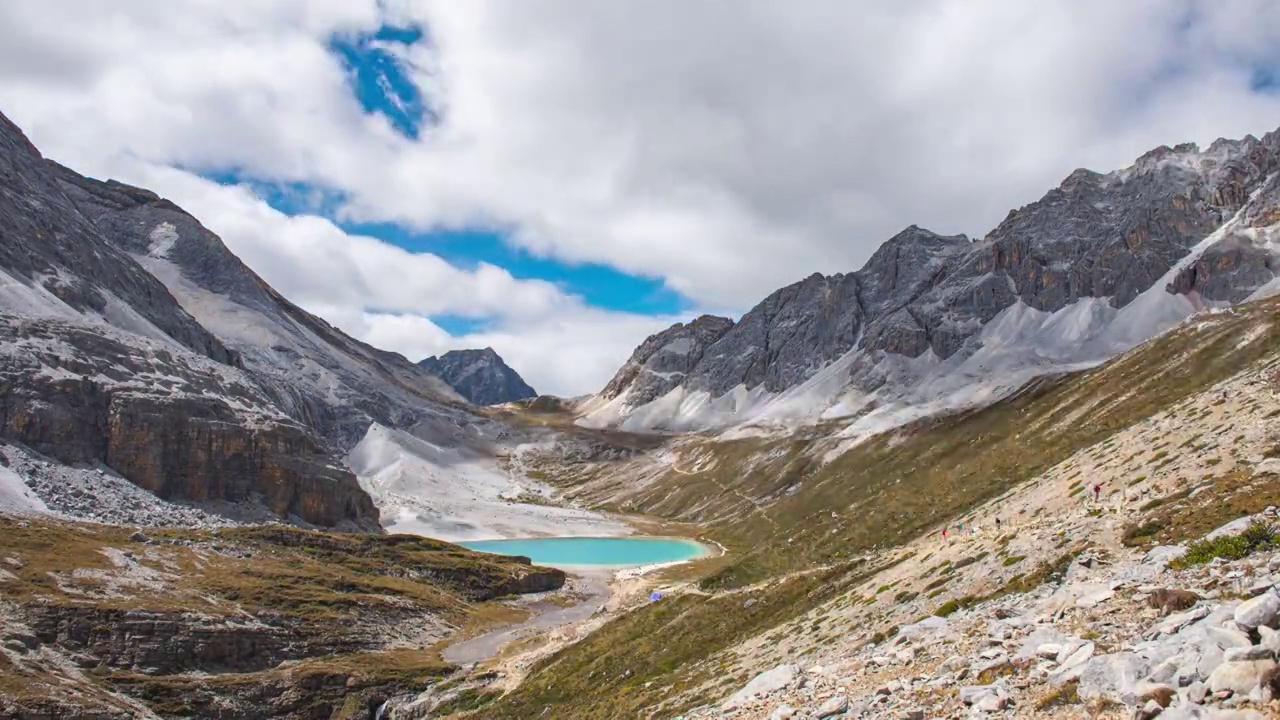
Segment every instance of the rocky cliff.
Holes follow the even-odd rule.
[[[460,350],[450,351],[438,357],[425,358],[417,364],[442,379],[469,402],[478,405],[493,405],[536,397],[537,392],[491,348],[479,350]]]
[[[976,394],[999,396],[1020,383],[999,381],[1100,360],[1160,332],[1198,309],[1242,301],[1276,278],[1271,245],[1280,216],[1280,130],[1258,139],[1219,140],[1203,151],[1193,144],[1157,148],[1139,158],[1131,167],[1105,174],[1078,169],[1037,202],[1015,210],[981,240],[938,234],[912,226],[885,242],[857,272],[827,276],[816,274],[772,294],[735,323],[723,318],[701,318],[650,337],[602,391],[583,406],[586,423],[634,428],[693,428],[769,420],[857,414],[875,406],[963,403],[964,388],[997,384]]]
[[[251,502],[264,505],[280,516],[322,526],[377,530],[378,512],[331,447],[332,440],[365,428],[346,430],[346,423],[360,423],[308,394],[306,385],[276,383],[255,346],[238,352],[185,308],[170,290],[130,252],[134,229],[151,234],[153,256],[187,252],[175,225],[129,226],[125,219],[143,217],[109,213],[109,198],[122,207],[195,221],[156,195],[115,184],[87,180],[44,160],[14,125],[0,115],[0,387],[0,440],[19,443],[64,463],[107,466],[158,496],[187,501]],[[282,313],[289,309],[297,323],[311,323],[315,337],[328,327],[279,298],[206,232],[203,253],[189,260],[236,297],[253,297]],[[404,373],[402,385],[423,398],[440,384],[399,357],[399,364],[351,341],[350,354],[365,353],[366,362],[349,373]],[[335,346],[345,338],[330,329],[326,338]],[[369,412],[382,407],[362,394]]]

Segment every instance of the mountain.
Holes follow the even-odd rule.
[[[941,235],[912,225],[885,242],[859,271],[828,276],[816,274],[772,294],[737,321],[710,316],[672,327],[647,339],[603,390],[580,406],[581,424],[629,429],[692,429],[853,417],[852,434],[869,432],[948,408],[962,407],[1006,396],[1035,376],[1091,365],[1159,334],[1199,310],[1229,306],[1274,286],[1276,262],[1272,249],[1280,219],[1280,131],[1260,139],[1218,140],[1204,151],[1192,144],[1156,148],[1125,169],[1105,174],[1079,169],[1039,200],[1012,212],[983,239]]]
[[[477,405],[493,405],[536,397],[536,391],[524,381],[518,373],[507,365],[491,347],[480,350],[472,349],[450,351],[439,357],[428,357],[417,364],[442,379],[459,394],[470,402]]]
[[[141,188],[87,178],[44,158],[15,125],[0,114],[0,413],[0,440],[59,463],[110,470],[163,498],[185,502],[262,506],[272,514],[320,526],[378,529],[378,509],[344,464],[345,455],[374,427],[398,428],[443,447],[463,447],[481,454],[507,429],[479,415],[443,381],[403,357],[361,343],[286,300],[233,255],[216,235],[175,204]]]

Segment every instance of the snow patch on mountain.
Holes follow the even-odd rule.
[[[549,536],[613,536],[630,534],[630,528],[594,512],[518,501],[532,497],[549,498],[555,494],[551,487],[500,467],[497,458],[463,447],[447,447],[375,423],[347,457],[347,463],[382,512],[382,524],[389,532],[415,534],[452,541]],[[522,448],[514,448],[517,458]]]
[[[44,514],[49,512],[48,508],[42,500],[31,490],[27,486],[23,478],[6,466],[0,466],[0,514],[14,514],[18,515],[37,514]]]

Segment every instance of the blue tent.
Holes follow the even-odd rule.
[[[655,601],[660,600],[662,596],[660,592],[656,591],[652,591],[649,597],[650,601]]]

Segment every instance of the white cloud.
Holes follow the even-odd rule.
[[[165,188],[168,196],[196,216],[205,219],[231,249],[271,285],[304,308],[323,317],[341,329],[380,348],[398,352],[413,360],[455,349],[492,346],[540,392],[574,396],[602,388],[640,339],[686,317],[646,316],[597,310],[546,281],[514,279],[506,270],[484,263],[472,271],[460,269],[429,253],[411,253],[371,238],[347,234],[328,220],[314,216],[288,216],[266,205],[245,188],[223,186],[174,169],[143,167],[130,174],[149,186]],[[454,337],[428,319],[427,314],[493,319],[485,331]]]
[[[1035,199],[1079,165],[1110,170],[1158,144],[1265,132],[1280,124],[1280,95],[1249,92],[1252,66],[1280,63],[1280,10],[1269,0],[914,0],[884,5],[831,0],[610,3],[557,0],[265,0],[243,3],[148,0],[8,0],[0,5],[0,105],[48,154],[86,172],[135,179],[145,167],[157,191],[177,195],[191,184],[190,176],[154,169],[175,166],[237,166],[261,176],[333,186],[349,193],[351,215],[432,227],[488,222],[516,228],[515,240],[540,253],[659,276],[700,304],[744,309],[770,291],[807,274],[855,269],[884,238],[911,222],[945,232],[984,233],[1011,208]],[[240,240],[234,248],[291,297],[357,323],[371,297],[399,316],[441,307],[498,313],[492,339],[500,352],[537,357],[530,371],[577,393],[571,357],[595,351],[599,328],[616,325],[543,284],[516,282],[496,268],[464,273],[430,257],[413,258],[307,218],[264,233],[264,212],[212,193],[196,211],[209,225]],[[388,19],[425,24],[430,43],[399,51],[442,119],[415,143],[395,133],[386,119],[362,113],[326,43],[333,35],[371,30]],[[434,332],[382,317],[365,331],[391,347],[411,347]],[[651,321],[626,317],[616,331],[637,333],[606,352],[616,366]],[[299,275],[319,267],[333,274],[328,288]],[[408,264],[423,274],[417,281],[397,271]],[[353,265],[322,263],[326,253]]]

